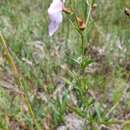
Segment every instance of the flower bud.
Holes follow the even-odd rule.
[[[95,3],[93,3],[91,13],[93,19],[97,19],[96,18],[97,13],[96,15],[97,11],[96,13],[97,4]]]
[[[127,16],[130,16],[130,9],[126,8],[125,9],[124,11]]]
[[[79,17],[76,17],[77,20],[79,24],[79,28],[80,30],[84,30],[86,28],[86,24],[84,20]]]

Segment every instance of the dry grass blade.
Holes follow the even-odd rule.
[[[9,91],[15,93],[19,95],[24,95],[24,93],[18,89],[19,88],[15,86],[17,85],[13,85],[5,81],[0,81],[0,86]]]

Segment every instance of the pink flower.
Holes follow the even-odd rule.
[[[64,1],[58,0],[53,0],[48,10],[48,14],[50,18],[50,22],[51,21],[49,25],[49,36],[52,36],[59,28],[59,27],[63,20],[62,12],[63,10],[65,0]]]

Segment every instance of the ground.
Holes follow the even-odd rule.
[[[49,16],[48,18],[47,10],[52,0],[0,0],[0,30],[1,34],[0,41],[0,118],[0,130],[81,130],[130,130],[130,47],[130,17],[125,14],[125,9],[130,7],[130,2],[127,0],[108,0],[110,1],[102,0],[95,1],[89,0],[88,1],[91,5],[91,11],[90,18],[87,24],[87,28],[79,33],[75,28],[74,16],[64,13],[63,12],[64,19],[58,31],[54,35],[53,37],[49,37],[48,32]],[[70,0],[66,1],[65,6],[74,10],[76,15],[84,19],[88,16],[89,10],[89,5],[85,2],[88,0]],[[82,41],[81,36],[83,36],[84,48],[84,55],[82,52]],[[97,4],[95,8],[92,8],[93,4]]]

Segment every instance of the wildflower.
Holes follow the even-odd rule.
[[[63,20],[63,16],[62,13],[64,6],[64,4],[65,0],[61,1],[62,0],[53,0],[48,10],[48,14],[50,18],[50,22],[51,21],[49,25],[49,36],[52,36],[58,29]]]

